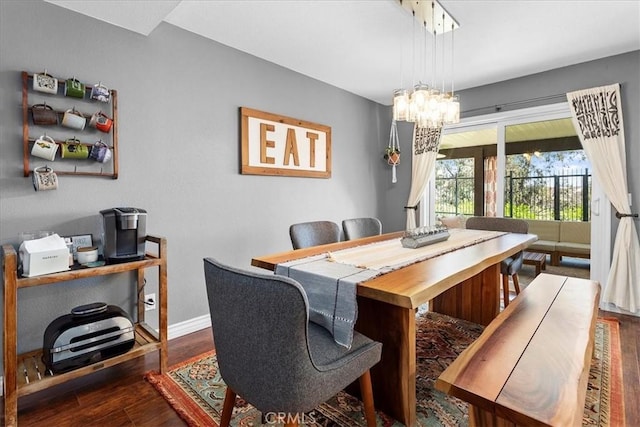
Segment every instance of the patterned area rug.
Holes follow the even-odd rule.
[[[463,350],[481,334],[482,326],[438,314],[426,312],[417,316],[417,410],[419,426],[468,426],[466,403],[435,390],[433,385],[436,378]],[[162,395],[190,427],[218,426],[226,387],[219,374],[216,362],[215,352],[211,351],[183,362],[173,367],[164,376],[154,371],[144,376]],[[596,344],[591,366],[587,396],[583,421],[583,426],[624,426],[624,414],[618,321],[609,319],[598,319],[596,330]],[[360,401],[344,392],[304,416],[305,425],[317,427],[348,427],[365,426]],[[232,426],[261,426],[261,413],[238,397],[232,420]],[[378,411],[378,426],[389,427],[402,425]]]

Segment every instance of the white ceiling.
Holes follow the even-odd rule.
[[[430,68],[431,40],[426,43],[416,27],[416,37],[412,37],[413,21],[411,15],[395,0],[137,0],[46,0],[51,3],[148,36],[163,21],[386,105],[390,104],[392,91],[400,86],[407,87],[421,80],[432,84]],[[640,49],[640,0],[441,0],[442,4],[461,26],[453,33],[455,90],[479,86],[560,67]],[[451,33],[445,36],[446,46],[451,45]],[[451,58],[445,60],[447,70],[451,70]],[[427,45],[427,60],[421,60]],[[441,87],[442,77],[438,76],[435,81]],[[450,91],[450,80],[447,76],[446,87]]]

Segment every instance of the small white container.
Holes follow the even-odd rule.
[[[77,252],[76,254],[77,260],[79,264],[85,264],[97,261],[98,259],[98,249],[94,245],[90,247],[83,247],[77,248]]]

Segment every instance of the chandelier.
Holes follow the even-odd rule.
[[[420,80],[412,89],[397,88],[393,94],[393,120],[398,121],[414,122],[420,127],[440,127],[444,124],[458,123],[460,118],[460,111],[459,96],[454,94],[453,85],[453,32],[460,26],[451,15],[435,0],[415,0],[407,1],[399,0],[401,5],[412,13],[414,30],[412,35],[414,39],[414,62],[413,67],[415,71],[415,21],[420,22],[423,27],[425,38],[424,46],[425,50],[424,61],[424,67],[426,71],[426,62],[427,34],[432,35],[431,70],[431,86]],[[450,77],[451,84],[449,93],[445,88],[445,36],[447,32],[451,32],[450,55],[451,60]],[[440,89],[436,83],[436,77],[439,72],[442,79],[442,84]],[[438,38],[440,38],[442,47],[438,53]],[[439,53],[442,57],[438,65],[438,58]]]

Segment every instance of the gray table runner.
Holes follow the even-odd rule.
[[[452,230],[450,240],[417,249],[402,248],[399,238],[369,244],[304,258],[275,265],[275,274],[286,276],[294,279],[300,283],[306,292],[309,303],[309,320],[321,325],[331,333],[338,344],[350,348],[353,336],[353,329],[357,316],[356,288],[358,284],[407,265],[427,259],[503,235],[506,233],[480,230]]]
[[[333,262],[327,262],[327,255],[323,254],[276,265],[275,273],[292,278],[298,281],[305,290],[309,303],[309,317],[311,321],[322,326],[332,334],[336,342],[345,347],[350,348],[353,336],[353,329],[357,316],[356,287],[358,283],[368,280],[380,274],[379,272]]]

